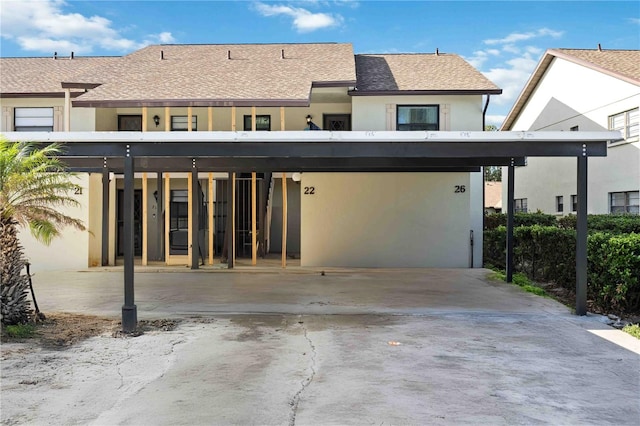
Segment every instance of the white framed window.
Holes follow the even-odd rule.
[[[573,212],[577,212],[577,195],[571,195],[571,206],[572,204],[571,211]]]
[[[54,123],[54,109],[51,107],[25,108],[19,107],[14,109],[14,130],[17,132],[31,132],[36,131],[49,132],[53,131]]]
[[[396,121],[397,119],[396,128],[399,131],[439,130],[439,105],[398,105],[397,108]]]
[[[564,209],[563,197],[561,194],[560,196],[556,196],[556,212],[561,213],[563,213]]]
[[[528,199],[526,198],[522,198],[520,199],[515,199],[514,202],[514,207],[515,213],[527,213],[527,204]]]
[[[171,116],[171,131],[188,131],[188,116]],[[193,115],[192,117],[192,131],[197,131],[197,116]]]
[[[615,192],[609,193],[610,207],[610,213],[615,214],[622,214],[626,213],[631,214],[640,214],[640,191],[628,191],[626,192]]]
[[[609,130],[617,130],[621,132],[622,136],[625,140],[634,139],[638,139],[640,128],[639,120],[640,116],[638,107],[634,109],[616,114],[609,117]]]

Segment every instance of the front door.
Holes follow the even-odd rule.
[[[134,256],[142,256],[142,190],[134,190],[134,224],[133,228],[134,236]],[[117,230],[116,234],[117,252],[117,256],[124,256],[123,248],[124,240],[123,242],[124,224],[124,189],[119,189],[117,193],[117,203],[116,207],[117,215]]]
[[[351,114],[323,114],[323,130],[336,131],[351,131]]]

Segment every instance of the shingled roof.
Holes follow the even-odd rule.
[[[501,90],[481,73],[457,54],[362,54],[356,55],[356,71],[358,83],[356,95],[398,94],[397,92],[433,94],[434,93],[466,93],[501,94]]]
[[[521,112],[533,92],[555,58],[563,59],[633,84],[640,86],[640,50],[615,50],[593,49],[549,49],[544,55],[507,116],[500,130],[509,130]]]
[[[80,75],[95,72],[110,65],[121,61],[121,57],[95,57],[55,58],[51,57],[45,58],[23,57],[25,58],[0,58],[0,92],[3,97],[28,94],[52,97],[61,97],[65,94],[60,82],[73,81]]]

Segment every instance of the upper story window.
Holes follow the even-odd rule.
[[[610,212],[614,214],[621,214],[626,213],[635,214],[639,214],[640,204],[640,191],[629,191],[627,192],[614,192],[610,193]]]
[[[270,119],[270,115],[256,115],[256,131],[270,131],[271,129]],[[252,131],[252,115],[244,115],[244,131]]]
[[[439,130],[439,105],[397,105],[397,125],[396,130],[401,131]]]
[[[527,198],[523,198],[521,199],[515,199],[514,202],[514,207],[515,213],[527,213],[527,204],[528,199]]]
[[[45,132],[49,131],[53,131],[54,123],[54,112],[53,108],[15,108],[14,113],[14,128],[16,132],[41,131]]]
[[[171,116],[171,131],[188,131],[188,116]],[[197,116],[193,115],[191,118],[192,126],[192,131],[197,131]]]
[[[637,139],[639,135],[639,131],[640,127],[639,122],[639,107],[631,110],[616,114],[609,117],[609,130],[617,130],[621,132],[622,136],[625,140],[633,139],[633,138]]]

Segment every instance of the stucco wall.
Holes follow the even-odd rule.
[[[352,118],[353,130],[365,131],[370,130],[396,130],[396,105],[440,105],[440,130],[464,130],[475,131],[482,130],[482,97],[478,95],[469,95],[465,96],[352,96],[353,114]]]
[[[307,266],[394,267],[468,267],[470,260],[469,230],[478,225],[478,218],[473,224],[470,213],[472,194],[469,173],[303,173],[301,184],[301,265]],[[455,193],[455,187],[465,185],[465,193]],[[305,188],[313,188],[313,194],[305,194]],[[481,200],[476,210],[481,213]],[[476,254],[474,261],[480,262]]]
[[[63,131],[64,127],[64,98],[2,98],[0,102],[3,117],[0,123],[0,131],[13,131],[14,108],[31,107],[54,107],[54,131]],[[93,108],[71,108],[71,131],[93,131],[96,127],[96,110]]]
[[[568,131],[575,126],[584,131],[607,130],[609,116],[635,108],[640,105],[640,87],[561,59],[556,58],[534,92],[518,119],[514,122],[513,130],[559,130]],[[563,214],[571,213],[571,195],[576,193],[576,158],[528,158],[528,166],[515,168],[515,198],[527,198],[529,211],[539,210],[552,214],[556,214],[556,196],[563,195],[564,207]],[[616,143],[609,146],[607,157],[590,157],[588,165],[588,190],[587,209],[590,214],[609,214],[609,192],[638,190],[640,186],[640,143],[637,138],[629,143]],[[507,188],[506,182],[503,186],[503,205],[506,209]],[[503,175],[505,182],[507,174],[505,169]]]
[[[88,267],[89,230],[81,231],[68,227],[60,230],[61,236],[54,239],[50,245],[46,246],[33,238],[28,229],[20,228],[19,238],[24,248],[24,252],[27,259],[32,262],[31,270],[34,272],[50,270],[83,269]],[[77,175],[75,182],[82,186],[82,194],[72,195],[80,203],[79,207],[71,207],[60,209],[64,213],[75,218],[81,219],[86,227],[90,227],[89,213],[91,209],[100,207],[90,203],[89,188],[89,175],[83,173]]]

